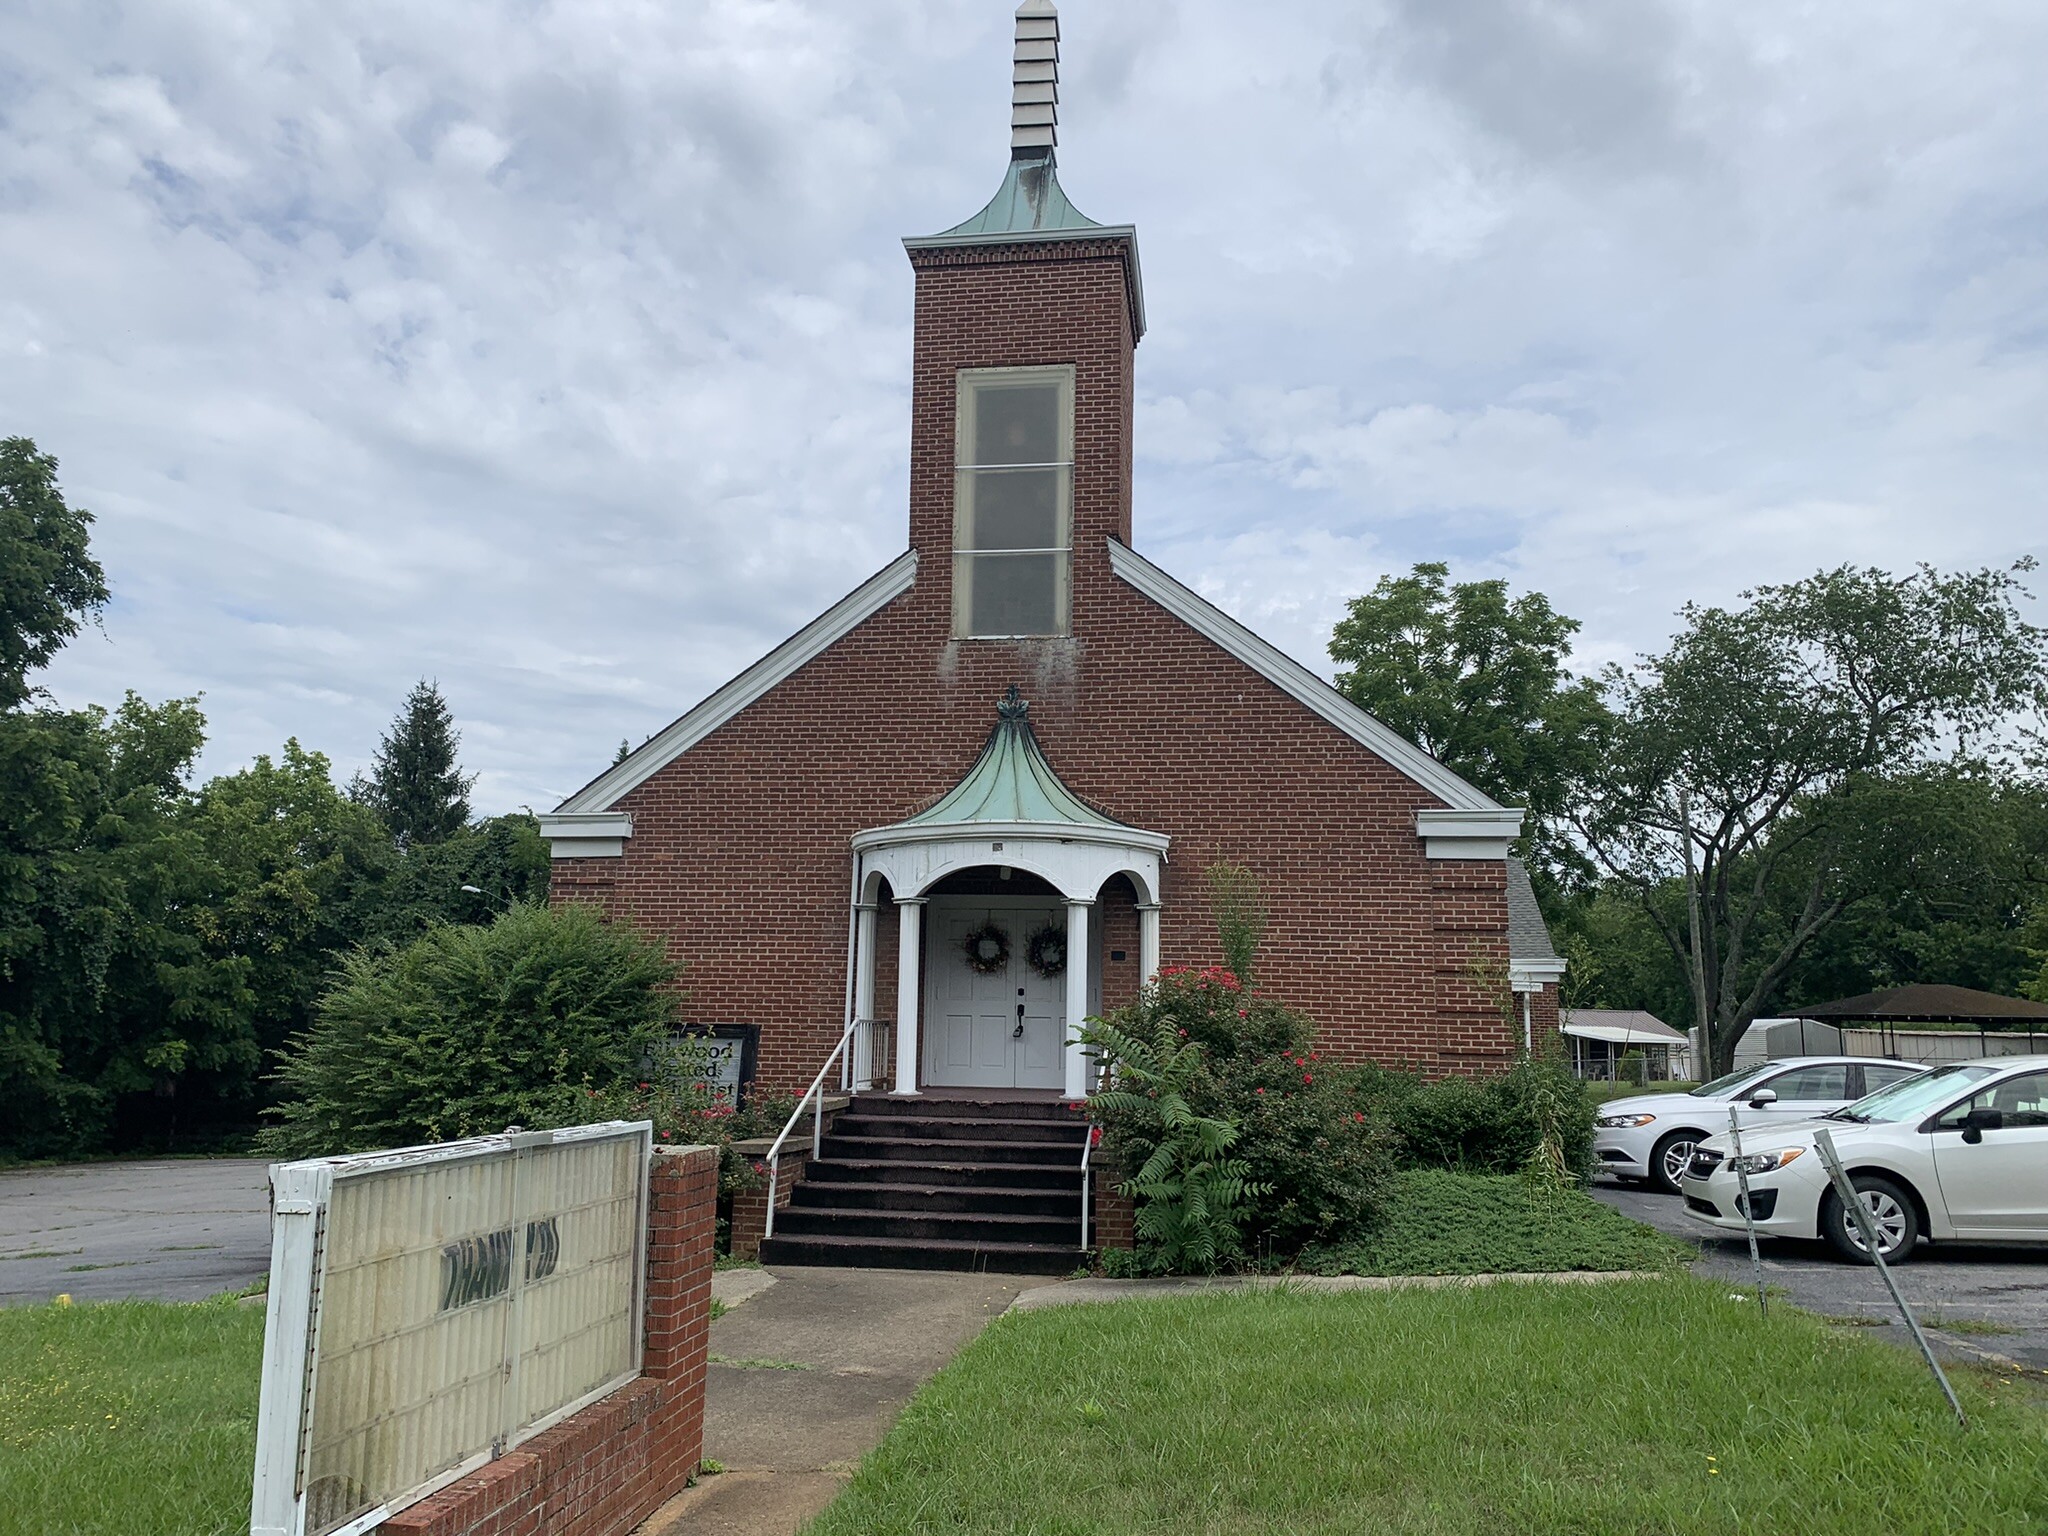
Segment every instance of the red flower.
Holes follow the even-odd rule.
[[[1353,1120],[1356,1122],[1362,1123],[1366,1118],[1362,1112],[1354,1112]]]
[[[1303,1082],[1306,1084],[1312,1084],[1313,1078],[1311,1074],[1304,1073],[1303,1076]]]
[[[1255,1088],[1255,1095],[1263,1095],[1265,1091],[1264,1087]]]
[[[1103,1129],[1100,1125],[1091,1128],[1089,1141],[1091,1146],[1100,1145],[1103,1137]]]

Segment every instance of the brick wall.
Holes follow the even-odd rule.
[[[1097,1250],[1119,1249],[1128,1251],[1135,1247],[1135,1205],[1117,1186],[1125,1175],[1112,1165],[1099,1161],[1091,1166],[1091,1221],[1090,1246]]]
[[[1163,963],[1208,964],[1220,958],[1200,870],[1222,856],[1247,864],[1259,878],[1270,918],[1260,980],[1318,1022],[1322,1046],[1338,1058],[1404,1061],[1433,1072],[1505,1064],[1520,1036],[1467,973],[1505,959],[1506,885],[1500,864],[1427,861],[1414,814],[1441,801],[1111,574],[1108,541],[1131,539],[1130,462],[1133,338],[1125,247],[1114,239],[915,253],[917,287],[909,529],[920,559],[915,587],[617,802],[635,818],[623,858],[556,861],[555,898],[596,901],[661,935],[685,967],[686,1014],[695,1022],[763,1025],[759,1069],[764,1085],[800,1091],[836,1040],[844,1008],[849,840],[856,831],[897,821],[946,792],[976,759],[1005,687],[1020,686],[1049,759],[1071,789],[1120,820],[1173,837],[1162,894]],[[951,553],[955,375],[962,368],[1058,363],[1077,370],[1072,634],[1023,642],[951,638]],[[1105,968],[1105,1006],[1136,989],[1137,927],[1125,893],[1110,893],[1101,925],[1127,961]],[[896,923],[886,907],[878,923],[877,1014],[894,1015]]]
[[[405,1536],[616,1536],[630,1531],[686,1485],[701,1459],[718,1157],[713,1148],[656,1148],[651,1181],[643,1374],[638,1379],[436,1494],[398,1513],[379,1529]]]

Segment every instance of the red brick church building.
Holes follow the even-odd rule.
[[[1502,807],[1146,558],[1133,531],[1133,358],[1147,324],[1135,229],[1084,218],[1055,176],[1058,21],[1046,0],[1019,9],[1012,159],[994,200],[964,224],[904,242],[916,285],[907,549],[885,568],[543,818],[557,900],[591,900],[663,937],[687,970],[687,1014],[695,1023],[758,1027],[758,1082],[799,1091],[851,1028],[847,1085],[912,1095],[941,1091],[1077,1097],[1088,1084],[1071,1025],[1131,998],[1155,969],[1220,958],[1203,869],[1226,858],[1254,871],[1268,916],[1260,984],[1314,1018],[1331,1053],[1450,1071],[1501,1066],[1527,1036],[1555,1029],[1557,960],[1510,847],[1523,813]]]

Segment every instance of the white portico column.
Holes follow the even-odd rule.
[[[1139,931],[1140,984],[1144,985],[1155,979],[1161,967],[1160,932],[1160,904],[1142,902],[1137,904]]]
[[[855,1034],[852,1043],[852,1082],[857,1089],[874,1087],[874,1032],[869,1023],[875,1016],[875,1001],[877,904],[862,901],[857,907],[854,1001]]]
[[[899,945],[897,983],[895,1064],[895,1094],[916,1096],[919,1053],[920,968],[922,915],[925,898],[898,899]]]
[[[1065,1017],[1064,1094],[1070,1100],[1083,1099],[1088,1093],[1087,1062],[1079,1036],[1087,1011],[1089,972],[1089,910],[1093,903],[1085,900],[1069,900],[1067,904],[1065,987]]]

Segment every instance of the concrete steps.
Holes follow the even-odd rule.
[[[1080,1265],[1081,1155],[1088,1131],[1086,1120],[1065,1104],[1047,1101],[902,1100],[863,1094],[842,1114],[776,1220],[776,1233],[760,1249],[763,1262],[1030,1273],[1066,1273]]]

